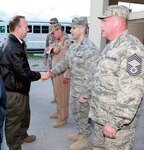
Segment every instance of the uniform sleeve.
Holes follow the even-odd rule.
[[[82,95],[81,95],[83,98],[90,99],[90,90],[93,84],[92,82],[93,80],[93,76],[95,71],[94,67],[95,69],[96,62],[99,57],[100,53],[101,52],[97,49],[99,48],[94,47],[93,46],[87,55],[86,53],[85,61],[85,65],[86,71],[84,75],[85,77],[84,83],[84,87]]]
[[[44,58],[47,59],[48,59],[48,56],[49,52],[48,54],[50,43],[49,42],[50,38],[50,34],[48,34],[46,40],[46,45],[44,53]]]
[[[48,34],[46,40],[46,47],[50,46],[49,45],[50,34]]]
[[[71,52],[67,51],[61,61],[54,66],[54,68],[52,68],[52,71],[54,75],[58,74],[64,71],[68,68],[69,68],[69,57],[70,53]]]
[[[119,75],[118,82],[119,87],[119,91],[117,92],[116,105],[112,106],[109,111],[110,113],[111,119],[110,117],[109,123],[114,127],[118,129],[122,127],[123,125],[128,124],[132,121],[136,114],[138,110],[143,96],[144,88],[144,52],[141,51],[143,50],[138,50],[136,51],[134,50],[139,48],[135,48],[133,49],[132,47],[128,49],[127,52],[121,62]]]

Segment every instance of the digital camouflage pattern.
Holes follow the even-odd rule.
[[[88,87],[86,79],[88,78],[88,75],[86,75],[91,73],[89,72],[93,72],[93,65],[92,67],[91,63],[97,60],[99,55],[99,51],[93,43],[87,38],[86,38],[79,44],[73,43],[69,48],[69,49],[62,60],[52,69],[54,74],[57,74],[65,70],[69,67],[71,71],[71,78],[72,92],[72,96],[79,98],[81,96],[83,96],[85,98],[90,98],[90,93],[91,92],[87,91]]]
[[[87,17],[74,17],[72,20],[72,22],[71,27],[76,26],[82,25],[86,25],[87,27],[88,23]]]
[[[125,136],[128,137],[133,136],[133,132],[135,132],[135,125],[138,115],[139,107],[143,96],[144,90],[144,47],[140,41],[135,37],[127,33],[126,31],[116,40],[112,41],[106,46],[98,60],[93,82],[94,86],[91,90],[91,104],[89,116],[91,118],[99,125],[104,126],[107,122],[116,129],[124,129],[127,135],[125,128],[130,129],[130,126],[132,126],[133,130],[131,128],[131,135]],[[118,130],[118,135],[124,130]],[[114,146],[115,144],[113,140]]]
[[[134,120],[129,126],[126,126],[122,129],[124,130],[119,130],[117,133],[117,135],[115,139],[109,138],[103,135],[103,126],[99,124],[95,124],[93,132],[93,149],[91,150],[132,150],[133,143],[134,139],[134,136],[135,130],[132,130],[136,125],[138,117],[137,115]]]
[[[126,18],[128,19],[129,17],[129,10],[126,6],[120,5],[111,5],[107,7],[106,7],[105,11],[103,15],[104,16],[97,17],[100,19],[108,18],[109,17],[116,16]]]
[[[89,123],[88,125],[88,120],[89,108],[90,108],[89,104],[90,96],[90,92],[88,89],[88,83],[87,85],[88,75],[86,75],[90,73],[92,74],[94,70],[91,66],[90,68],[92,62],[97,60],[99,55],[99,51],[93,43],[87,38],[86,38],[79,44],[73,43],[70,47],[69,49],[62,60],[53,68],[53,73],[56,74],[57,74],[63,71],[67,68],[69,67],[71,72],[71,94],[72,98],[71,99],[72,107],[72,111],[76,120],[77,124],[78,132],[86,135],[87,137],[91,133],[90,128],[91,127]],[[79,101],[80,96],[82,96],[88,100],[88,102],[83,104],[82,105]]]
[[[49,34],[50,34],[57,30],[61,28],[61,24],[59,23],[55,23],[57,24],[53,24],[49,26]]]
[[[52,67],[52,55],[50,54],[48,54],[47,55],[46,50],[50,44],[51,45],[53,42],[54,44],[55,39],[51,37],[51,35],[49,32],[46,39],[46,45],[44,53],[44,56],[45,60],[48,60],[48,65],[50,70]],[[50,24],[58,23],[58,19],[54,17],[55,18],[51,18],[50,20]]]
[[[50,23],[58,23],[58,19],[56,18],[51,18],[50,21]]]

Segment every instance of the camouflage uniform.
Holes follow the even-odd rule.
[[[136,125],[137,120],[139,116],[139,111],[144,89],[143,84],[144,86],[144,47],[140,41],[135,37],[130,34],[126,31],[121,35],[116,40],[112,41],[106,46],[98,60],[93,82],[94,86],[91,90],[91,104],[90,110],[89,117],[96,122],[94,129],[93,142],[93,150],[131,150],[133,144]],[[117,130],[116,139],[109,138],[103,135],[103,128],[107,123]]]
[[[52,54],[47,54],[45,50],[44,52],[44,56],[45,60],[48,60],[48,66],[50,70],[52,67]],[[46,39],[46,49],[52,44],[55,42],[55,39],[51,37],[51,35],[49,32]],[[54,23],[52,24],[57,23],[58,23],[58,19],[56,18],[51,18],[50,20],[50,24]]]
[[[86,74],[90,72],[92,68],[89,67],[93,60],[94,61],[95,61],[99,55],[99,51],[98,50],[92,42],[87,38],[86,38],[79,44],[73,43],[69,48],[69,50],[65,55],[63,59],[53,68],[53,73],[56,74],[57,74],[63,71],[67,68],[69,67],[71,72],[71,87],[72,91],[71,95],[72,111],[73,114],[77,124],[78,132],[87,136],[89,136],[91,132],[90,127],[91,129],[91,125],[88,123],[89,103],[90,95],[89,91],[87,91],[88,88],[86,83]],[[88,99],[88,102],[83,104],[79,102],[79,97],[82,96],[87,99]]]
[[[48,66],[50,70],[52,67],[52,54],[47,54],[45,50],[44,53],[44,57],[47,61],[48,59]],[[46,44],[46,49],[52,44],[53,44],[55,40],[56,39],[52,38],[50,34],[47,35]]]
[[[55,39],[51,37],[51,35],[49,32],[46,39],[46,45],[44,53],[44,61],[47,65],[48,63],[48,69],[52,69],[52,54],[51,53],[49,54],[46,53],[46,51],[50,45],[54,43],[55,41]],[[50,24],[54,24],[58,23],[58,19],[56,18],[51,18],[50,20]],[[54,100],[51,101],[51,103],[56,102],[56,96],[55,92],[53,92],[54,94]],[[54,90],[54,84],[53,77],[51,77],[52,85]]]

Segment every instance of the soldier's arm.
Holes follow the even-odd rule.
[[[127,50],[127,53],[125,57],[122,61],[121,63],[118,81],[119,85],[119,91],[117,92],[116,105],[112,106],[110,110],[109,110],[111,118],[109,121],[110,124],[114,127],[118,129],[122,127],[123,125],[128,124],[132,121],[136,114],[138,110],[143,96],[144,88],[143,89],[144,81],[144,77],[143,79],[144,73],[144,52],[143,52],[140,50],[136,52],[134,49],[131,48]]]
[[[54,75],[58,74],[64,71],[68,68],[69,68],[69,55],[70,55],[69,51],[67,51],[61,61],[54,66],[55,67],[51,69],[51,71],[53,74]]]
[[[94,50],[90,50],[90,51],[87,55],[85,59],[85,65],[86,71],[84,75],[85,76],[84,85],[83,92],[81,96],[86,99],[89,99],[90,97],[90,90],[93,85],[93,78],[95,71],[96,64],[97,62],[98,57],[99,59],[100,51],[95,47],[91,48]]]

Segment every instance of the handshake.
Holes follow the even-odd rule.
[[[41,80],[46,80],[50,78],[53,74],[54,73],[50,70],[47,72],[40,72],[41,76]]]

